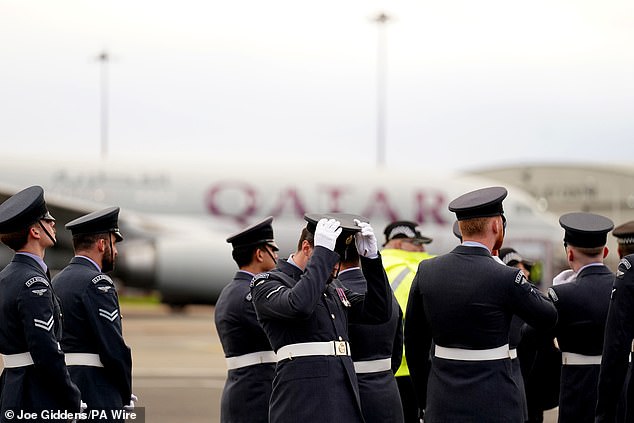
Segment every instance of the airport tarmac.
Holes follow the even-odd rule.
[[[214,308],[210,306],[189,306],[179,313],[171,313],[168,307],[160,305],[131,305],[123,304],[121,308],[123,318],[124,336],[133,353],[133,392],[140,398],[136,406],[145,407],[146,423],[172,423],[177,422],[200,423],[219,423],[219,411],[220,399],[226,376],[224,356],[215,328],[213,317]],[[557,410],[547,411],[544,423],[555,423],[557,419]]]

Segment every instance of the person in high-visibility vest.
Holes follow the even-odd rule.
[[[423,236],[417,229],[417,223],[409,221],[396,221],[389,224],[384,231],[386,241],[381,252],[384,267],[393,292],[403,312],[404,319],[411,285],[418,268],[419,262],[435,256],[425,252],[425,245],[432,242],[432,238]],[[419,407],[407,364],[404,349],[401,364],[395,375],[403,408],[404,418],[404,423],[420,423]]]

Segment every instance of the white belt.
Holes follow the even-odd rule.
[[[439,358],[464,361],[476,361],[495,360],[513,358],[517,356],[516,350],[509,350],[509,344],[504,345],[496,348],[476,350],[457,348],[449,348],[436,345],[435,348],[435,356]]]
[[[65,361],[67,366],[77,366],[75,365],[98,367],[104,367],[102,363],[98,354],[86,353],[65,353]]]
[[[379,359],[366,361],[358,361],[354,362],[355,373],[369,373],[380,372],[384,371],[391,370],[391,358],[387,358],[383,359]]]
[[[602,356],[600,355],[595,356],[591,356],[579,354],[568,352],[562,352],[562,365],[597,365],[601,364],[601,360]]]
[[[4,363],[4,368],[15,368],[28,366],[35,364],[29,351],[24,353],[13,354],[7,355],[2,355]]]
[[[271,351],[260,351],[258,352],[250,353],[238,356],[230,357],[226,358],[227,368],[229,370],[236,369],[253,365],[265,363],[276,363],[276,356],[275,352]]]
[[[341,355],[350,356],[350,346],[348,342],[344,341],[329,341],[327,342],[312,342],[292,344],[286,345],[280,348],[277,352],[277,360],[278,362],[285,359],[291,359],[304,356],[339,356]]]

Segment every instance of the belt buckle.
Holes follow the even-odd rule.
[[[333,341],[334,343],[335,355],[339,356],[342,355],[349,355],[346,341]]]

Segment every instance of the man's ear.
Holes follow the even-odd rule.
[[[253,259],[258,262],[263,262],[263,252],[261,248],[256,248],[254,251]]]
[[[499,220],[497,219],[491,219],[491,228],[494,234],[498,234],[501,230],[502,226]]]
[[[306,240],[303,240],[302,243],[301,250],[304,255],[308,256],[310,251],[311,247],[310,243]]]
[[[106,246],[106,240],[102,238],[99,238],[97,241],[97,247],[99,252],[101,253],[105,252]]]

